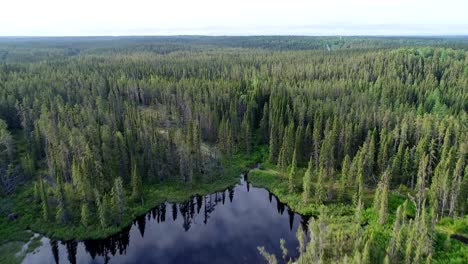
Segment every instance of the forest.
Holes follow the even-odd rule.
[[[237,183],[240,172],[247,172],[251,184],[268,189],[296,212],[310,217],[307,227],[297,228],[298,256],[273,254],[259,244],[258,251],[268,263],[467,263],[468,250],[468,38],[406,37],[221,37],[182,36],[174,37],[0,38],[0,259],[0,263],[20,263],[23,256],[15,255],[33,232],[64,240],[108,237],[127,227],[135,219],[163,201],[182,201],[194,195],[206,195]]]

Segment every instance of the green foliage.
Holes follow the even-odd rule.
[[[309,161],[307,169],[303,178],[303,199],[304,203],[306,203],[310,202],[310,199],[312,195],[312,179],[313,167],[312,169],[313,164],[312,157]]]
[[[272,37],[204,37],[124,39],[110,43],[101,39],[72,40],[63,39],[58,47],[54,39],[2,41],[0,47],[0,106],[0,199],[15,200],[15,207],[28,217],[16,228],[5,228],[5,238],[27,226],[61,237],[82,236],[88,228],[97,236],[111,233],[153,204],[155,200],[186,197],[189,193],[210,191],[214,187],[233,182],[234,177],[217,175],[231,175],[248,166],[260,162],[262,168],[251,171],[249,178],[258,185],[267,187],[296,210],[308,214],[316,214],[321,203],[341,216],[356,210],[356,220],[349,229],[366,236],[351,247],[340,228],[330,241],[354,250],[350,252],[326,252],[317,259],[340,255],[350,261],[385,260],[414,262],[441,259],[437,252],[430,252],[428,238],[434,234],[434,226],[440,218],[445,229],[461,231],[460,224],[445,224],[445,217],[465,217],[467,210],[468,170],[466,165],[467,119],[466,75],[467,41],[463,38]],[[360,232],[357,227],[363,219],[370,221],[370,231]],[[17,197],[25,198],[22,191],[37,201],[26,206]],[[398,248],[397,253],[381,253],[390,244]],[[412,201],[402,213],[397,208],[407,199]],[[413,223],[397,220],[401,215],[414,217]],[[373,193],[375,197],[373,209],[369,208]],[[332,51],[323,51],[327,45]],[[20,188],[24,182],[27,190]]]
[[[142,187],[142,180],[140,174],[138,173],[136,165],[133,166],[132,175],[132,199],[135,200],[139,200],[143,198]]]
[[[288,184],[289,192],[293,192],[295,188],[294,181],[296,175],[297,167],[297,149],[295,149],[293,153],[292,161],[291,162],[291,167],[288,176]]]
[[[81,208],[81,222],[84,226],[88,226],[90,223],[90,213],[88,205],[85,203],[84,203]]]

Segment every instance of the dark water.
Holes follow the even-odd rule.
[[[257,249],[258,246],[264,246],[268,252],[281,256],[281,250],[279,244],[281,238],[286,239],[286,245],[290,256],[298,256],[298,244],[295,234],[299,225],[305,225],[306,221],[303,217],[293,212],[273,195],[263,188],[257,188],[242,179],[239,184],[224,191],[204,196],[197,196],[183,203],[177,204],[164,203],[156,207],[145,215],[135,220],[133,224],[120,233],[103,240],[70,241],[66,242],[51,240],[47,238],[42,239],[43,245],[34,252],[27,255],[23,263],[160,263],[265,263]]]

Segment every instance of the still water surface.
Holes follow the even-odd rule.
[[[133,224],[121,232],[106,239],[100,240],[72,241],[57,241],[46,238],[42,238],[43,245],[34,252],[27,255],[23,262],[28,264],[57,263],[216,263],[264,263],[264,260],[257,250],[257,246],[264,246],[268,252],[275,253],[280,259],[281,253],[279,242],[281,238],[286,240],[286,246],[290,256],[298,256],[298,244],[295,234],[298,227],[307,223],[306,219],[292,211],[276,197],[270,193],[266,189],[254,187],[243,178],[239,184],[224,191],[204,196],[197,196],[183,203],[174,204],[170,203],[161,204],[150,211],[145,215],[135,220]]]

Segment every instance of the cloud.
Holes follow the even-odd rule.
[[[67,0],[15,0],[2,3],[2,16],[0,16],[0,35],[155,35],[199,34],[220,35],[282,34],[316,34],[320,35],[339,34],[357,34],[368,29],[371,35],[381,32],[388,34],[403,34],[408,28],[419,29],[424,26],[424,34],[468,34],[468,17],[465,13],[468,8],[468,0],[448,0],[444,1],[428,0],[354,0],[324,0],[320,1],[304,0],[279,1],[275,0],[238,0],[234,1],[212,0],[187,1],[177,0],[171,1],[137,0],[128,1],[116,0]],[[384,25],[383,31],[367,28],[376,25]]]

